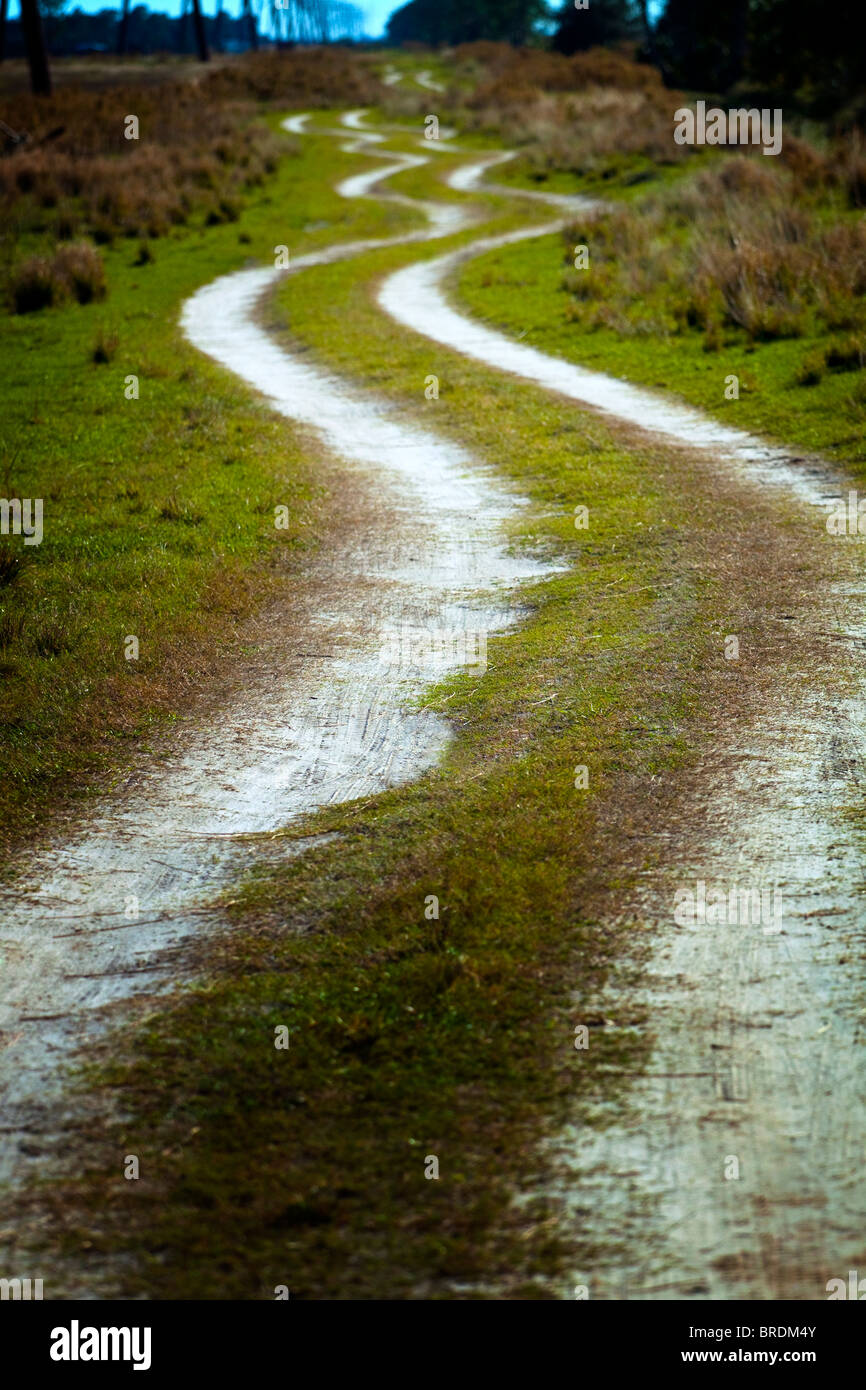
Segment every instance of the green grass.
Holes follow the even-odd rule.
[[[9,536],[2,548],[12,557],[0,591],[0,661],[2,669],[0,748],[5,774],[0,791],[0,824],[9,839],[37,826],[85,772],[124,766],[148,734],[176,715],[230,652],[235,625],[245,612],[286,583],[327,531],[329,508],[310,449],[301,449],[291,428],[228,375],[186,344],[177,325],[181,304],[198,286],[251,260],[272,262],[274,245],[287,244],[294,255],[334,239],[393,233],[415,221],[399,210],[340,199],[328,189],[358,161],[339,153],[333,142],[298,146],[286,137],[286,155],[266,188],[250,197],[237,223],[185,229],[151,244],[152,262],[137,266],[138,243],[122,241],[105,252],[109,297],[99,303],[3,317],[0,368],[4,384],[4,440],[0,469],[3,494],[44,499],[44,541],[32,548]],[[274,506],[289,505],[290,527],[275,529]],[[139,660],[125,660],[125,638],[139,637]],[[129,375],[138,376],[139,399],[127,399],[124,386]],[[101,343],[110,361],[94,362],[94,351]]]
[[[578,173],[572,170],[539,168],[530,157],[521,154],[496,169],[496,181],[518,189],[628,201],[641,197],[650,186],[655,191],[680,179],[686,171],[684,163],[659,164],[640,154],[622,153],[609,158],[595,170]],[[714,156],[695,151],[688,160],[689,172]]]
[[[643,925],[630,914],[621,836],[628,836],[631,873],[644,867],[639,809],[715,736],[720,713],[734,718],[761,658],[732,669],[722,658],[724,632],[748,632],[773,580],[745,566],[706,565],[706,536],[722,532],[730,555],[756,553],[736,490],[706,492],[679,453],[625,445],[598,417],[518,381],[505,378],[389,323],[374,307],[372,293],[380,276],[410,258],[442,252],[438,244],[392,249],[288,279],[270,315],[285,336],[443,434],[454,436],[530,500],[512,540],[567,563],[567,570],[521,594],[527,618],[518,630],[490,641],[488,672],[447,682],[427,700],[449,718],[455,738],[441,765],[412,786],[319,814],[289,832],[334,836],[282,865],[269,862],[231,897],[232,927],[212,959],[209,980],[137,1032],[123,1057],[104,1063],[98,1079],[121,1098],[126,1116],[85,1150],[86,1177],[45,1195],[68,1256],[133,1255],[122,1276],[124,1291],[159,1298],[270,1298],[279,1284],[299,1298],[451,1296],[461,1287],[528,1298],[561,1294],[566,1271],[593,1258],[576,1230],[565,1243],[546,1197],[518,1213],[509,1203],[513,1190],[533,1191],[539,1135],[567,1115],[593,1124],[597,1103],[622,1097],[627,1083],[609,1072],[638,1071],[652,1034],[623,990],[621,1027],[593,1027],[588,1052],[573,1049],[574,1025],[599,1022],[594,1000],[614,961],[640,958]],[[118,1154],[140,1155],[142,1180],[125,1183]],[[428,373],[440,376],[440,400],[424,401]],[[589,530],[575,530],[574,508],[589,505]],[[275,1050],[274,1029],[289,1028],[290,1047]],[[415,171],[394,182],[409,190],[425,180]],[[439,1181],[424,1178],[429,1156],[439,1160]],[[589,768],[589,790],[574,787],[579,766]],[[439,919],[424,915],[429,895],[439,898]],[[321,169],[326,147],[316,142],[309,156]]]
[[[861,372],[826,370],[816,384],[802,386],[797,378],[804,363],[827,348],[837,335],[823,334],[751,344],[731,333],[716,351],[704,351],[704,335],[699,329],[666,336],[658,333],[622,334],[611,328],[584,329],[573,313],[573,297],[563,286],[563,276],[570,263],[562,236],[548,236],[497,250],[473,259],[462,268],[457,287],[460,299],[473,315],[548,353],[681,398],[729,424],[850,464],[860,476],[866,476],[866,403]],[[726,379],[733,374],[739,378],[739,400],[725,399]],[[587,231],[591,255],[591,226]]]

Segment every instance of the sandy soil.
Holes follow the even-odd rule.
[[[282,652],[282,663],[254,674],[239,701],[212,724],[189,731],[168,758],[109,800],[73,833],[52,839],[25,865],[23,880],[3,898],[0,1080],[4,1101],[0,1148],[0,1181],[26,1177],[54,1147],[63,1092],[63,1068],[117,1016],[117,1005],[134,995],[151,995],[177,979],[179,967],[171,949],[202,935],[216,918],[204,905],[251,861],[252,851],[233,837],[285,825],[319,806],[369,795],[416,775],[433,762],[449,737],[442,719],[410,708],[426,686],[446,671],[481,659],[481,637],[518,619],[509,595],[516,582],[544,573],[540,563],[508,554],[502,525],[520,504],[462,449],[400,419],[397,412],[283,350],[258,326],[257,307],[285,272],[258,268],[222,278],[198,292],[183,309],[182,325],[191,342],[265,395],[274,409],[309,429],[376,493],[362,536],[319,562],[328,604],[307,614],[303,651]],[[347,197],[365,197],[380,178],[422,162],[421,156],[389,155],[390,163],[346,180],[339,190]],[[464,225],[471,213],[451,206],[419,204],[431,225],[408,240],[442,236]],[[295,259],[289,274],[386,243],[366,240]],[[360,135],[346,147],[365,149],[371,141]],[[296,132],[304,122],[294,117],[286,124]]]
[[[812,662],[811,684],[782,679],[764,711],[746,731],[721,729],[716,759],[695,787],[689,821],[659,818],[644,846],[658,861],[628,908],[651,934],[653,955],[641,989],[613,985],[598,1009],[612,1020],[621,1017],[623,996],[646,1008],[655,1045],[647,1075],[635,1077],[624,1113],[600,1111],[547,1146],[562,1168],[556,1187],[566,1222],[595,1253],[590,1267],[575,1270],[572,1282],[600,1298],[814,1299],[826,1297],[826,1281],[866,1262],[866,1190],[858,1159],[866,1144],[866,1077],[860,1057],[866,1013],[860,973],[866,929],[863,895],[862,834],[843,810],[862,789],[866,680],[854,655],[866,645],[863,580],[850,547],[825,533],[829,506],[846,495],[847,483],[817,460],[807,460],[647,391],[546,355],[471,320],[447,299],[447,279],[468,256],[554,230],[557,224],[474,241],[470,247],[405,268],[384,281],[377,299],[394,320],[491,367],[510,372],[673,443],[705,451],[748,487],[779,492],[808,510],[817,539],[823,537],[826,580],[780,621],[778,647],[790,653],[792,670]],[[727,898],[715,920],[676,922],[676,893],[703,884]],[[480,186],[480,171],[463,167],[449,181],[461,190]],[[767,913],[734,897],[730,890],[766,894]]]

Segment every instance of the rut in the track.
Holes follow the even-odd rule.
[[[194,344],[266,396],[275,410],[320,438],[368,503],[363,521],[312,567],[307,588],[323,598],[294,621],[306,634],[289,649],[273,639],[243,681],[243,696],[211,724],[187,730],[160,765],[143,769],[130,786],[107,799],[72,832],[53,837],[22,866],[21,888],[7,890],[3,897],[0,1079],[4,1122],[0,1132],[0,1181],[21,1181],[52,1152],[62,1114],[63,1066],[104,1030],[126,998],[157,993],[177,978],[171,949],[203,936],[220,919],[206,909],[210,899],[263,854],[235,837],[279,828],[321,806],[370,795],[416,776],[433,763],[449,738],[446,724],[432,713],[411,712],[417,696],[446,671],[482,660],[485,637],[520,618],[510,596],[519,582],[545,573],[540,563],[508,553],[503,525],[521,504],[464,451],[277,345],[257,323],[256,307],[284,272],[257,268],[225,277],[195,294],[182,311],[183,330]],[[427,227],[399,237],[361,241],[294,258],[290,274],[385,245],[442,237],[468,224],[475,211],[451,204],[415,202],[395,194],[393,199],[426,217]],[[362,197],[383,176],[424,163],[423,156],[393,153],[388,168],[375,167],[340,184],[344,197]],[[367,150],[370,140],[360,131],[346,140],[347,148]],[[296,132],[304,118],[286,122]]]
[[[812,681],[781,680],[762,713],[748,729],[728,732],[707,761],[701,813],[676,835],[662,822],[651,831],[645,850],[661,864],[619,910],[632,912],[651,928],[654,950],[640,998],[651,1020],[656,1044],[646,1076],[634,1077],[627,1109],[604,1117],[605,1127],[572,1128],[549,1148],[561,1166],[557,1189],[568,1217],[589,1247],[605,1252],[573,1276],[601,1298],[814,1298],[823,1296],[826,1280],[864,1262],[866,1198],[857,1160],[866,1140],[866,1080],[856,1062],[864,1012],[855,969],[866,935],[861,893],[862,847],[841,809],[852,788],[862,784],[866,686],[859,662],[841,659],[866,645],[863,581],[853,556],[825,535],[826,508],[845,494],[847,483],[827,468],[669,400],[515,342],[459,312],[445,292],[450,278],[468,256],[560,230],[564,212],[589,211],[585,200],[520,194],[553,204],[559,220],[476,241],[438,257],[418,261],[387,277],[377,293],[380,306],[399,324],[455,352],[601,411],[608,417],[705,454],[743,484],[744,495],[776,492],[781,526],[791,499],[807,512],[826,545],[826,580],[780,623],[779,662],[810,663]],[[675,892],[698,883],[777,895],[782,917],[778,930],[740,918],[681,929],[673,921]],[[510,193],[484,176],[506,153],[481,166],[461,165],[447,177],[455,190]],[[600,1008],[615,1019],[623,1003],[615,979]]]
[[[838,748],[859,746],[866,703],[856,663],[849,663],[845,699],[831,688],[829,662],[806,693],[779,688],[763,719],[717,748],[707,784],[706,824],[694,823],[636,895],[634,906],[652,926],[655,948],[644,994],[656,1023],[656,1045],[647,1077],[634,1079],[630,1110],[604,1130],[564,1135],[562,1199],[605,1253],[574,1277],[599,1297],[820,1297],[822,1272],[841,1273],[859,1256],[866,1212],[857,1166],[866,1135],[863,1087],[852,1064],[859,1025],[859,997],[845,962],[862,952],[857,845],[836,814],[836,801],[853,774]],[[196,731],[171,765],[153,772],[29,867],[30,899],[8,904],[3,933],[6,956],[2,1025],[13,1037],[0,1062],[19,1128],[0,1148],[0,1172],[22,1176],[22,1131],[37,1151],[56,1121],[60,1065],[101,1021],[100,1005],[158,985],[166,944],[203,929],[193,910],[246,862],[232,834],[276,826],[315,806],[370,792],[419,773],[441,750],[447,731],[434,717],[406,714],[406,701],[431,673],[390,669],[379,661],[382,633],[404,623],[439,630],[501,627],[509,621],[507,589],[539,568],[505,553],[500,524],[517,504],[460,449],[401,421],[385,406],[275,345],[255,322],[255,305],[280,276],[253,269],[202,290],[186,307],[183,326],[194,343],[265,394],[276,409],[320,435],[381,496],[381,522],[324,561],[340,599],[324,614],[310,612],[311,650],[329,654],[258,673],[243,701],[214,728]],[[569,209],[559,199],[558,220],[407,267],[385,282],[379,301],[388,313],[453,350],[712,455],[751,487],[778,486],[815,513],[842,485],[817,464],[804,470],[784,452],[651,395],[539,353],[467,320],[446,300],[442,286],[461,258],[517,236],[536,236],[558,227]],[[700,879],[781,887],[787,913],[782,931],[678,930],[672,922],[672,887]],[[784,640],[827,632],[861,644],[862,586],[829,549],[827,585],[808,596]],[[381,150],[378,133],[365,131],[363,113],[348,115],[349,147],[390,161],[343,182],[345,196],[369,196],[391,174],[420,164],[420,156]],[[428,228],[394,240],[418,242],[457,231],[475,212],[425,201]],[[500,156],[487,155],[451,173],[452,187],[469,193]],[[390,243],[368,240],[295,260],[292,272]],[[729,1153],[741,1157],[741,1179],[724,1187],[720,1165]],[[142,922],[122,921],[124,898],[138,896]],[[426,518],[423,547],[416,530],[419,508]]]
[[[554,1185],[569,1226],[596,1255],[572,1276],[596,1298],[822,1298],[827,1280],[866,1262],[866,1190],[858,1157],[866,1145],[866,1078],[859,1060],[865,1013],[858,975],[866,934],[862,892],[862,843],[843,806],[863,786],[866,679],[856,654],[866,647],[865,586],[856,555],[826,535],[827,506],[846,494],[847,484],[818,460],[809,461],[669,400],[515,342],[458,311],[445,292],[450,277],[469,256],[559,229],[562,221],[489,238],[404,268],[384,280],[377,302],[396,322],[488,367],[507,372],[675,444],[706,453],[750,492],[779,496],[780,525],[793,498],[825,543],[826,579],[778,622],[777,667],[790,666],[752,726],[722,734],[704,769],[697,816],[675,833],[660,819],[640,848],[659,865],[618,909],[648,926],[654,949],[641,992],[620,991],[616,976],[598,1009],[616,1021],[626,998],[645,1006],[656,1044],[646,1074],[632,1077],[626,1106],[600,1108],[594,1125],[574,1126],[547,1147],[561,1173]],[[702,883],[721,892],[758,890],[779,903],[781,922],[744,918],[739,896],[735,912],[684,929],[674,922],[675,893]],[[479,186],[481,171],[464,166],[450,176],[451,185],[468,192]],[[807,682],[792,677],[798,663],[812,674]]]

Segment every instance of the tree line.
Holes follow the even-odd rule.
[[[183,0],[181,16],[175,17],[121,0],[120,9],[106,8],[92,15],[79,9],[61,14],[65,0],[20,0],[21,14],[17,22],[8,21],[8,0],[0,0],[0,62],[6,57],[27,56],[30,66],[32,89],[39,94],[51,94],[51,78],[47,52],[62,55],[86,52],[147,53],[157,52],[196,53],[202,62],[209,61],[211,51],[238,51],[258,47],[267,23],[270,40],[287,46],[297,42],[324,43],[357,39],[361,36],[361,12],[346,0],[262,0],[257,14],[253,0],[242,0],[242,14],[233,17],[223,9],[222,0],[215,0],[215,14],[206,16],[200,0]]]
[[[409,0],[393,12],[386,28],[389,43],[417,42],[435,47],[484,40],[544,46],[568,55],[593,47],[629,44],[638,57],[657,65],[669,87],[723,93],[738,85],[800,95],[815,108],[833,110],[866,93],[866,0],[817,10],[813,0],[664,0],[661,9],[645,0],[565,0],[557,10],[545,0]],[[22,0],[19,24],[7,24],[7,0],[0,0],[0,54],[27,52],[34,91],[50,92],[51,80],[46,51],[46,27],[51,51],[194,51],[206,62],[212,49],[256,47],[266,19],[277,42],[326,42],[360,37],[361,14],[345,0],[263,0],[257,17],[252,0],[244,0],[240,18],[225,14],[220,0],[214,17],[204,15],[201,0],[184,0],[182,16],[176,20],[122,0],[120,12],[107,9],[95,15],[59,15],[65,0]]]
[[[413,41],[431,45],[452,45],[482,39],[546,45],[566,55],[598,46],[632,45],[638,57],[657,65],[669,87],[725,93],[737,84],[803,95],[816,106],[832,109],[866,92],[866,0],[818,7],[813,0],[668,0],[661,7],[644,0],[568,0],[553,11],[543,0],[410,0],[391,15],[386,33],[393,43]]]

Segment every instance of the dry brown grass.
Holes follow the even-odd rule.
[[[295,52],[264,52],[245,55],[243,59],[215,67],[197,85],[207,100],[248,99],[291,107],[316,106],[316,107],[373,104],[379,100],[385,90],[369,65],[360,62],[350,50],[337,47],[326,47]]]
[[[559,99],[543,94],[522,114],[518,107],[507,108],[505,126],[511,141],[523,140],[528,146],[525,155],[530,171],[538,173],[564,169],[579,175],[589,175],[623,165],[636,156],[664,165],[679,162],[690,155],[689,148],[674,144],[672,115],[674,105],[667,94],[642,90],[593,87],[585,92]]]
[[[829,179],[845,189],[850,205],[857,207],[866,207],[866,138],[863,131],[855,128],[840,136],[834,144],[827,162]]]
[[[72,299],[83,305],[105,297],[106,290],[104,268],[101,256],[94,248],[86,243],[61,245],[51,258],[40,255],[29,257],[17,266],[11,278],[11,300],[16,313],[31,312]]]
[[[49,101],[18,91],[0,100],[0,118],[24,138],[0,151],[0,221],[7,282],[15,302],[33,308],[62,298],[62,279],[78,286],[73,259],[60,257],[64,275],[53,274],[51,243],[88,236],[101,245],[118,238],[155,239],[195,217],[210,225],[238,218],[245,190],[260,184],[289,144],[253,119],[263,104],[282,107],[353,103],[375,100],[380,86],[367,67],[339,48],[291,53],[260,53],[217,65],[208,73],[168,64],[162,81],[117,82],[129,69],[108,65],[103,85],[60,85]],[[126,116],[138,117],[139,139],[126,139]],[[22,248],[40,253],[21,264]]]
[[[498,132],[508,143],[521,145],[531,174],[561,169],[585,175],[638,155],[666,164],[688,157],[688,148],[673,144],[673,112],[683,99],[664,87],[658,70],[611,50],[596,49],[569,57],[534,49],[515,49],[503,43],[462,45],[456,51],[457,75],[474,84],[471,93],[460,95],[455,87],[450,94],[460,106],[461,123],[467,128]]]
[[[278,141],[267,129],[256,127],[251,137],[249,113],[215,102],[203,106],[201,95],[189,87],[171,84],[160,91],[152,88],[100,91],[60,90],[49,104],[16,102],[14,120],[30,137],[0,160],[0,212],[9,236],[46,233],[62,240],[82,232],[105,244],[119,236],[156,238],[198,211],[203,212],[260,181],[276,162]],[[127,140],[123,134],[126,115],[138,116],[140,138]],[[0,109],[3,119],[12,124],[13,112]]]
[[[845,154],[837,147],[824,155],[797,141],[786,163],[743,155],[725,157],[693,178],[646,199],[639,208],[625,206],[599,219],[592,227],[594,270],[592,277],[569,271],[564,281],[575,296],[574,316],[587,325],[612,327],[621,332],[677,332],[689,327],[703,327],[710,347],[718,345],[721,330],[742,329],[753,341],[800,336],[812,330],[854,332],[856,345],[866,326],[866,226],[843,209]],[[585,238],[585,229],[573,226],[568,233],[569,246]],[[856,347],[847,352],[853,362]]]
[[[458,74],[462,70],[479,78],[471,104],[479,108],[509,100],[513,91],[577,92],[592,87],[611,87],[622,91],[633,90],[657,91],[664,90],[659,70],[645,64],[640,64],[613,50],[597,48],[570,57],[534,48],[513,48],[505,44],[482,44],[460,46],[454,51]]]

